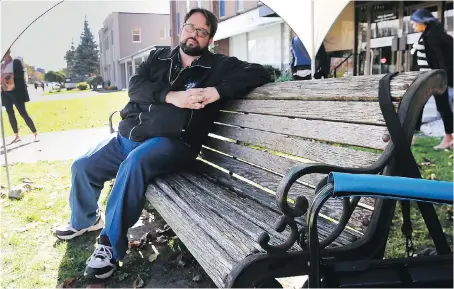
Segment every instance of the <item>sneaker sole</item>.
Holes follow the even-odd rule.
[[[65,240],[70,240],[77,237],[82,235],[88,232],[97,231],[104,228],[104,224],[103,220],[100,220],[98,223],[86,229],[83,229],[78,231],[73,234],[70,235],[56,236],[58,239]]]
[[[105,273],[97,275],[95,274],[94,276],[88,273],[84,272],[84,277],[88,278],[93,277],[97,278],[95,279],[101,279],[99,280],[106,279],[112,276],[112,274],[116,271],[117,267],[111,267],[113,268],[109,271]]]

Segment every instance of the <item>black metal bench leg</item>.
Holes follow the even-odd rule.
[[[422,215],[429,232],[435,245],[438,254],[451,254],[451,250],[443,231],[442,227],[440,223],[434,207],[432,204],[427,203],[417,202],[417,204]]]

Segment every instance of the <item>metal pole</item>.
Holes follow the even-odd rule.
[[[0,123],[1,129],[2,139],[4,154],[6,173],[7,177],[8,189],[8,196],[11,196],[11,186],[10,182],[9,169],[7,159],[7,151],[5,138],[4,131],[4,127],[2,115],[2,108],[1,110],[2,105],[1,98],[0,101]],[[6,55],[7,51],[9,51],[13,45],[26,30],[34,23],[48,12],[65,1],[66,0],[61,0],[61,1],[54,5],[50,8],[44,12],[35,19],[20,33],[9,47],[5,52],[2,58],[2,61]]]
[[[315,60],[316,56],[315,45],[315,30],[314,32],[315,27],[314,26],[315,22],[314,15],[314,0],[312,0],[310,1],[311,5],[311,32],[312,46],[311,65],[311,70],[312,80],[315,73]]]
[[[2,108],[1,110],[2,105],[1,98],[0,99],[0,121],[2,137],[3,147],[3,151],[5,162],[6,173],[8,188],[8,195],[10,198],[11,194],[11,187],[9,171],[7,156],[7,151],[5,137],[4,130],[4,126],[2,114]]]

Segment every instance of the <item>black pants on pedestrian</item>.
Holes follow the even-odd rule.
[[[444,125],[446,135],[447,134],[452,134],[453,132],[453,123],[454,119],[453,112],[449,101],[449,97],[448,88],[443,94],[439,95],[434,95],[435,100],[436,104],[437,110],[440,114]],[[421,125],[422,125],[423,109],[422,109],[419,116],[415,129],[416,131],[420,131]]]
[[[17,107],[16,108],[32,132],[34,133],[37,131],[33,121],[26,111],[25,103],[24,102],[16,101],[15,100],[13,95],[9,95],[5,97],[2,99],[6,100],[4,104],[9,120],[10,123],[14,133],[18,133],[18,126],[17,121],[13,107],[13,105]],[[3,95],[6,92],[2,92]]]

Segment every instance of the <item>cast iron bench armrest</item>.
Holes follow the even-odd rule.
[[[328,178],[328,182],[334,184],[334,188],[332,197],[347,197],[366,196],[404,200],[406,199],[425,202],[441,203],[452,204],[453,200],[453,183],[446,181],[439,181],[420,179],[402,177],[375,175],[363,175],[340,173],[331,173]]]
[[[334,172],[329,174],[325,185],[316,191],[317,194],[309,209],[307,217],[308,231],[308,244],[310,259],[309,287],[314,288],[319,287],[320,271],[320,249],[323,248],[323,243],[319,243],[317,225],[317,217],[324,203],[329,199],[333,197],[340,197],[344,198],[349,197],[371,196],[381,198],[404,200],[411,200],[436,203],[452,204],[453,196],[453,188],[451,182],[447,182],[391,176],[371,175],[357,174],[338,172]],[[428,190],[433,194],[428,198],[422,194]],[[396,186],[397,183],[401,184],[405,183],[407,187],[403,186]]]
[[[293,217],[301,216],[307,212],[308,206],[308,202],[306,198],[301,196],[297,197],[293,208],[288,204],[287,200],[288,194],[292,186],[297,180],[305,175],[316,173],[325,174],[332,172],[338,172],[360,174],[376,174],[381,172],[387,163],[386,158],[381,158],[371,166],[364,168],[351,168],[341,167],[323,164],[306,164],[295,166],[284,176],[279,185],[277,190],[276,199],[277,205],[284,214],[284,216]],[[344,230],[350,218],[360,199],[360,197],[355,197],[351,200],[347,197],[343,199],[343,208],[341,217],[335,229],[321,242],[320,246],[324,248],[334,241]],[[317,192],[322,186],[326,185],[327,179],[326,178],[318,184],[315,190]]]

